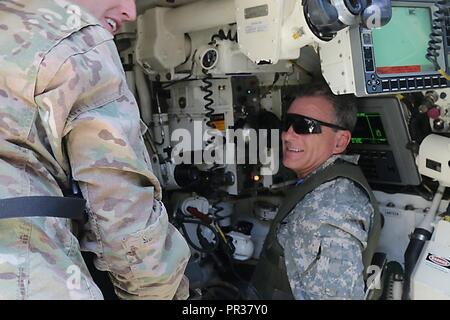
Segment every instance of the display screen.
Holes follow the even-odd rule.
[[[407,74],[434,71],[434,65],[424,56],[426,55],[432,29],[431,24],[431,11],[429,8],[407,7],[392,7],[392,19],[388,24],[378,29],[372,30],[373,43],[376,67],[376,71],[378,75]]]
[[[380,114],[374,113],[359,112],[357,115],[357,122],[354,130],[352,135],[351,144],[378,144],[387,145],[388,141],[384,130]]]

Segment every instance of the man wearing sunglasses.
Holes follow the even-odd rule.
[[[294,171],[298,178],[297,185],[288,191],[268,234],[252,281],[260,298],[267,299],[363,299],[365,287],[365,269],[370,263],[379,230],[379,217],[376,202],[366,180],[357,166],[357,156],[343,155],[351,139],[351,133],[356,123],[356,106],[351,98],[343,96],[335,96],[325,84],[319,83],[305,89],[302,94],[293,101],[284,117],[282,126],[283,162],[284,166]]]

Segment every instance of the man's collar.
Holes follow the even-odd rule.
[[[337,155],[333,155],[329,158],[323,163],[304,178],[299,178],[297,181],[296,185],[300,185],[301,184],[310,177],[314,175],[328,167],[333,164],[338,160],[351,163],[354,164],[358,164],[359,156],[360,155],[353,155],[339,154]]]

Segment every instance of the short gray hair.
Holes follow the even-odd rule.
[[[335,95],[330,89],[326,82],[322,81],[316,81],[306,86],[300,88],[300,91],[296,98],[305,97],[316,97],[318,96],[326,98],[333,106],[336,120],[336,125],[345,128],[351,132],[354,130],[357,120],[357,112],[356,99],[353,94],[339,95]]]

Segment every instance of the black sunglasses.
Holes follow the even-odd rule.
[[[337,125],[325,122],[297,114],[287,113],[284,118],[282,125],[282,130],[287,132],[292,125],[295,134],[317,134],[322,133],[321,126],[326,126],[334,129],[343,130],[348,130],[348,129],[341,127]]]

